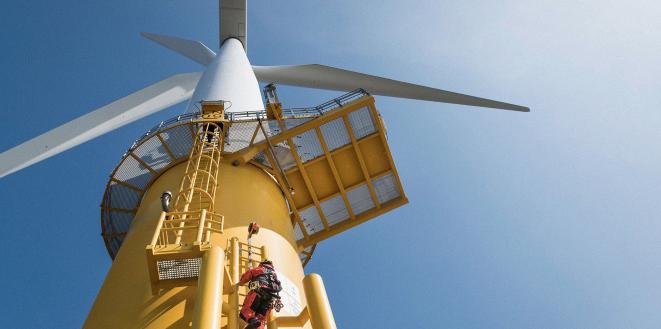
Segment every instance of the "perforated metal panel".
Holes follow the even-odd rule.
[[[188,259],[162,260],[157,261],[158,276],[160,280],[169,280],[191,278],[195,278],[199,276],[201,263],[201,258],[190,258]]]

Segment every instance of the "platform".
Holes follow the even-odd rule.
[[[407,203],[406,197],[387,143],[386,131],[374,103],[374,98],[362,90],[357,90],[315,107],[294,109],[282,109],[280,119],[271,117],[265,112],[231,112],[224,114],[229,125],[223,148],[224,157],[239,165],[250,163],[261,167],[277,179],[288,201],[302,263],[307,264],[317,243]],[[171,167],[186,161],[197,128],[207,120],[198,113],[190,113],[163,122],[151,129],[131,146],[110,176],[101,206],[101,220],[102,232],[109,254],[114,258],[120,247],[144,192],[159,175]]]

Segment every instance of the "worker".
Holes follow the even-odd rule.
[[[272,262],[268,260],[263,260],[256,268],[250,269],[243,274],[240,279],[239,285],[243,285],[249,282],[249,292],[245,298],[241,311],[240,316],[248,324],[243,329],[264,329],[272,308],[279,312],[283,305],[280,300],[279,292],[282,290],[281,284],[274,269]]]

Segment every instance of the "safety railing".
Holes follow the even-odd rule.
[[[282,109],[282,115],[287,118],[292,117],[301,117],[318,116],[337,108],[341,107],[355,100],[363,97],[369,95],[364,89],[357,89],[353,91],[340,96],[314,107],[296,108],[290,108]],[[266,120],[267,116],[265,111],[247,111],[243,112],[230,112],[225,114],[226,118],[230,121],[246,120],[250,119],[257,120],[257,119]]]
[[[156,252],[160,249],[170,246],[175,245],[181,246],[186,245],[199,245],[208,244],[210,241],[211,232],[223,234],[224,216],[204,210],[199,211],[177,212],[162,212],[149,247]]]
[[[322,115],[336,108],[344,106],[352,101],[370,94],[362,89],[357,89],[314,107],[294,108],[282,109],[283,116],[288,117],[305,117]],[[136,140],[126,153],[130,152],[143,140],[175,124],[186,122],[192,122],[201,119],[200,112],[193,112],[179,115],[175,117],[165,120],[154,126]],[[255,120],[259,119],[264,120],[268,119],[265,111],[261,110],[259,111],[252,111],[230,112],[225,112],[225,118],[230,121]]]

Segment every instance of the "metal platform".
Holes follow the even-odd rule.
[[[317,243],[408,202],[406,198],[387,144],[386,132],[372,97],[361,89],[312,108],[283,109],[279,120],[269,116],[264,112],[234,112],[225,114],[230,123],[223,150],[226,159],[234,160],[235,164],[251,163],[263,168],[278,180],[288,201],[299,247],[301,260],[305,265],[310,259]],[[205,119],[198,113],[191,113],[168,120],[151,129],[131,146],[111,175],[103,198],[101,217],[102,234],[111,258],[115,257],[129,228],[144,192],[162,172],[186,160],[197,128]]]
[[[146,247],[147,261],[152,284],[152,291],[155,295],[160,289],[178,286],[196,286],[204,251],[210,248],[210,236],[211,232],[222,233],[224,219],[222,215],[207,212],[203,210],[199,211],[161,213],[151,243]]]

